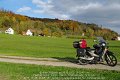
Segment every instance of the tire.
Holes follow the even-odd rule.
[[[108,65],[113,67],[117,65],[117,61],[116,57],[112,54],[108,54],[110,55],[106,55],[105,58],[106,61]]]
[[[82,59],[78,59],[78,61],[80,65],[85,65],[89,63],[87,61]]]

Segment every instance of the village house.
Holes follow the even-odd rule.
[[[14,34],[14,30],[11,28],[7,28],[9,29],[5,30],[5,33],[8,34]]]
[[[33,33],[28,29],[26,33],[26,35],[31,36],[33,36]]]
[[[120,36],[119,36],[117,38],[120,42]]]

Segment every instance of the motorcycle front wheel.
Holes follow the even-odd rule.
[[[117,61],[116,57],[112,54],[108,54],[110,55],[106,55],[105,58],[106,61],[109,66],[116,66],[117,65]]]

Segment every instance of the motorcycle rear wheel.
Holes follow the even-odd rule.
[[[89,63],[87,60],[81,59],[79,57],[78,61],[80,65],[85,65]]]

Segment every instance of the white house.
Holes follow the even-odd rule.
[[[26,33],[26,35],[31,36],[34,34],[28,29]]]
[[[8,28],[5,32],[7,34],[14,34],[14,30],[12,28]]]
[[[117,37],[119,41],[120,41],[120,37]]]

